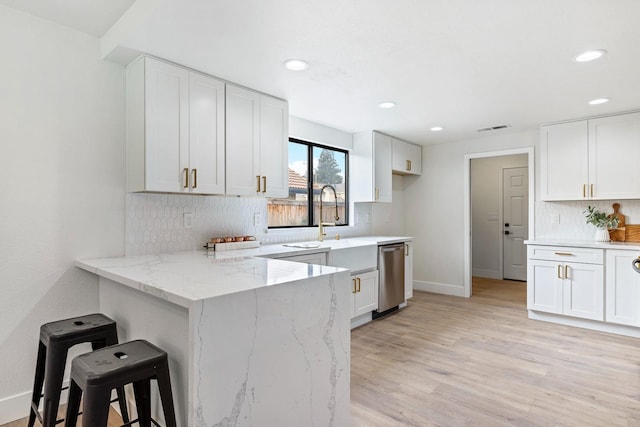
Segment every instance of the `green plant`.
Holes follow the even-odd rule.
[[[599,211],[596,207],[589,206],[584,212],[586,216],[586,222],[595,226],[600,229],[614,229],[618,226],[619,218],[615,217],[609,217],[603,212]]]

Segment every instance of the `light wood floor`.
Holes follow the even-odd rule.
[[[408,307],[394,314],[352,330],[351,399],[353,426],[363,427],[430,426],[640,426],[640,340],[529,320],[526,311],[526,283],[474,278],[472,299],[458,298],[416,291]],[[21,427],[27,425],[25,419],[0,427]],[[110,417],[110,427],[117,425],[117,417]]]
[[[526,283],[478,279],[473,280],[473,297],[469,299],[417,292],[406,309],[352,331],[351,402],[353,426],[636,426],[640,426],[640,340],[526,319]]]

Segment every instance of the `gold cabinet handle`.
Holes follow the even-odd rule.
[[[257,182],[257,188],[256,192],[260,192],[261,188],[260,190],[260,176],[256,176]]]
[[[594,195],[594,184],[590,184],[590,197],[592,197],[593,199]]]
[[[573,254],[572,253],[562,252],[554,252],[555,255],[562,256],[573,256]]]
[[[353,284],[353,288],[352,293],[354,293],[354,295],[357,291],[356,284],[356,280],[354,277],[352,280]]]
[[[375,200],[378,200],[379,198],[379,187],[375,187]]]
[[[262,192],[265,193],[266,193],[267,183],[267,177],[265,176],[262,177],[263,181],[263,187]]]
[[[409,245],[405,243],[405,256],[409,256]]]
[[[357,292],[361,292],[361,279],[359,277],[355,280],[357,280]]]
[[[195,189],[197,188],[197,169],[193,168],[195,169],[192,169],[192,176],[193,184],[192,188]]]
[[[562,279],[563,279],[562,274],[562,265],[557,265],[557,278]]]
[[[586,198],[586,184],[583,184],[583,198]]]
[[[568,279],[569,277],[568,270],[569,272],[569,267],[570,266],[566,265],[564,267],[564,279]]]
[[[411,171],[411,160],[406,160],[406,169],[407,171]]]
[[[184,168],[183,170],[184,176],[184,183],[183,188],[188,188],[189,186],[189,170],[188,168]]]

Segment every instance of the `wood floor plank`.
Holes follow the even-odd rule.
[[[351,397],[353,426],[437,425],[442,426],[640,426],[640,339],[625,337],[527,319],[525,283],[473,278],[473,297],[467,299],[416,291],[407,308],[352,331]]]

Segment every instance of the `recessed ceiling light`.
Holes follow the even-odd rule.
[[[438,132],[443,130],[445,128],[438,126],[434,126],[436,127],[431,127],[430,130],[434,132]]]
[[[599,58],[600,58],[606,54],[605,50],[598,49],[596,50],[592,50],[584,52],[575,57],[575,61],[578,62],[587,62],[595,60]]]
[[[397,103],[388,101],[389,102],[383,102],[378,104],[378,107],[384,109],[388,109],[392,108],[396,106],[396,104]]]
[[[303,60],[299,59],[290,59],[286,61],[285,60],[284,64],[287,69],[293,71],[303,71],[309,68],[309,63]]]
[[[603,104],[609,101],[609,99],[607,98],[599,98],[597,99],[592,100],[587,104],[592,105],[598,105]]]

